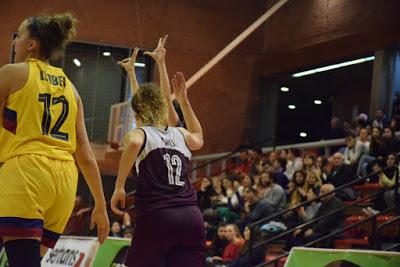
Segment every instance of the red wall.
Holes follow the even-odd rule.
[[[36,1],[32,0],[16,1],[0,1],[0,60],[0,65],[8,62],[12,32],[16,31],[20,22],[26,17],[45,12],[50,13],[66,11],[72,11],[80,21],[78,32],[78,40],[113,44],[127,46],[154,47],[159,37],[165,34],[170,34],[166,46],[168,50],[167,62],[170,75],[177,71],[183,71],[188,78],[207,62],[264,11],[260,6],[261,1],[231,0],[207,1],[201,0],[189,1],[148,0],[144,1],[122,0],[110,1],[88,0],[72,1],[60,0],[54,1],[46,0]],[[261,28],[256,34],[242,44],[239,48],[229,55],[195,85],[190,91],[190,96],[195,110],[203,126],[205,135],[206,146],[200,153],[207,153],[225,151],[235,148],[241,140],[252,70],[252,64],[247,63],[246,58],[262,50],[263,32]]]
[[[267,23],[265,29],[265,40],[264,47],[265,53],[260,63],[267,77],[277,73],[292,71],[302,68],[357,55],[372,52],[377,49],[384,48],[399,42],[400,38],[400,17],[398,13],[400,9],[400,0],[386,0],[382,1],[370,0],[297,0],[288,2],[277,15],[272,17]]]

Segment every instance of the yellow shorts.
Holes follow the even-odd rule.
[[[77,187],[78,173],[74,161],[55,160],[44,156],[33,154],[28,154],[11,158],[4,163],[0,170],[0,237],[6,236],[23,237],[40,237],[42,245],[49,247],[53,247],[62,233],[73,209]]]

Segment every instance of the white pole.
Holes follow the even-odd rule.
[[[269,18],[276,12],[285,4],[290,0],[280,0],[276,4],[257,20],[238,36],[232,41],[222,50],[189,79],[186,83],[187,88],[191,87],[191,86],[205,74],[215,65],[244,40],[260,26]]]

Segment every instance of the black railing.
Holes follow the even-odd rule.
[[[259,242],[256,244],[254,244],[254,228],[263,223],[266,223],[273,219],[281,216],[289,212],[297,209],[302,206],[309,204],[324,197],[335,193],[351,186],[358,183],[366,181],[367,179],[384,171],[388,169],[388,167],[378,172],[371,173],[361,178],[355,179],[352,181],[336,188],[332,191],[321,195],[311,200],[305,201],[293,207],[277,213],[273,214],[255,222],[250,225],[251,232],[250,239],[249,250],[250,258],[252,255],[252,250],[260,246],[265,245],[271,242],[287,235],[293,232],[297,229],[310,225],[315,222],[322,219],[353,206],[365,200],[392,189],[394,188],[387,188],[382,189],[375,193],[354,202],[350,205],[345,206],[328,213],[323,216],[314,219],[300,226],[295,227],[284,232],[276,236],[265,241]],[[399,198],[398,194],[399,183],[399,179],[398,175],[394,178],[396,179],[394,189],[395,191],[395,205],[394,207],[398,212],[399,208],[398,202]],[[286,253],[278,257],[268,263],[274,262],[277,263],[280,259],[288,255],[288,253]],[[357,226],[373,219],[365,220],[356,224]],[[337,234],[351,228],[346,227],[346,230],[340,229]],[[379,213],[376,215],[370,217],[372,218],[376,218],[376,216],[383,213]],[[374,221],[374,228],[376,225],[376,221]],[[325,236],[322,238],[327,239],[327,237]],[[258,266],[264,266],[264,264]]]
[[[375,235],[376,236],[376,240],[374,248],[377,250],[381,250],[381,238],[383,229],[389,226],[394,224],[395,223],[400,223],[400,216],[397,216],[388,221],[381,224],[377,227]],[[397,239],[399,238],[399,234],[398,232]]]

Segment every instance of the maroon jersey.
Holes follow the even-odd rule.
[[[197,206],[196,192],[188,180],[188,169],[191,153],[186,144],[182,132],[177,128],[173,127],[169,127],[165,130],[161,130],[157,128],[149,126],[139,128],[145,132],[145,143],[135,162],[136,179],[137,183],[136,194],[136,201],[135,201],[137,216],[159,209],[183,206]]]

